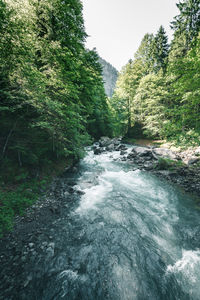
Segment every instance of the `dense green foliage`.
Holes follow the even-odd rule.
[[[134,60],[130,60],[120,73],[115,93],[110,103],[111,107],[119,122],[117,133],[125,133],[129,136],[134,136],[135,126],[139,123],[143,129],[143,133],[149,137],[170,139],[178,141],[179,144],[189,144],[191,145],[200,143],[200,41],[200,0],[184,0],[177,4],[180,11],[179,15],[175,17],[171,27],[174,29],[174,37],[169,47],[167,41],[167,37],[162,26],[159,29],[156,35],[148,34],[145,35],[138,50],[135,55]]]
[[[39,176],[45,167],[70,157],[79,158],[82,154],[83,148],[93,137],[97,138],[103,135],[111,135],[111,130],[109,111],[102,79],[102,69],[98,61],[99,57],[96,52],[85,49],[84,43],[86,36],[82,14],[82,5],[80,0],[22,0],[0,0],[0,129],[0,183],[19,184],[29,180],[34,176]],[[1,189],[0,210],[6,202],[1,199],[7,195]],[[11,193],[8,199],[19,197]]]
[[[101,73],[101,68],[98,62],[98,55],[93,51],[89,51],[84,48],[85,33],[82,15],[82,3],[78,0],[73,1],[67,0],[63,1],[57,0],[50,1],[42,0],[20,1],[0,0],[0,122],[1,161],[7,165],[7,160],[17,162],[19,166],[29,165],[40,166],[46,161],[72,155],[79,156],[81,147],[89,140],[88,132],[95,137],[100,136],[106,132],[111,133],[108,116],[108,108],[104,91]]]

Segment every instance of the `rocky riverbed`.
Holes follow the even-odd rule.
[[[99,154],[105,151],[120,151],[122,161],[126,161],[128,163],[136,165],[138,169],[149,171],[160,177],[164,178],[182,187],[186,192],[190,192],[200,197],[200,147],[193,148],[183,151],[173,151],[167,148],[158,148],[154,146],[134,146],[130,153],[128,149],[127,145],[123,144],[120,139],[110,139],[107,137],[102,137],[93,147],[95,154]]]
[[[32,279],[32,275],[29,269],[25,270],[28,264],[34,264],[34,261],[43,261],[45,256],[48,260],[52,258],[56,250],[54,241],[56,233],[56,224],[68,217],[69,211],[74,206],[76,206],[81,194],[83,193],[76,185],[77,168],[75,167],[59,178],[55,178],[46,192],[34,205],[26,210],[26,214],[23,216],[16,216],[14,230],[0,239],[0,254],[1,268],[4,272],[0,272],[0,299],[4,300],[19,299],[17,295],[23,291]],[[21,275],[19,279],[17,274],[21,274],[23,268],[23,281]],[[28,299],[24,293],[23,299]],[[11,295],[6,299],[5,294]],[[35,299],[34,297],[30,299]]]

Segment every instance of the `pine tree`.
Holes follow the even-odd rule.
[[[175,37],[178,36],[182,35],[184,33],[186,40],[186,51],[191,47],[191,43],[193,39],[197,36],[200,30],[200,0],[182,0],[184,1],[178,3],[177,6],[180,12],[180,14],[175,17],[171,24],[175,32]]]
[[[152,50],[151,55],[153,63],[153,71],[157,73],[159,70],[166,71],[167,62],[169,46],[168,43],[168,38],[164,29],[161,25],[152,43]]]

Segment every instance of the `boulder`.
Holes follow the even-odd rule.
[[[116,146],[120,145],[121,141],[121,138],[114,138],[113,140],[112,138],[112,143]]]
[[[108,137],[101,137],[99,141],[99,142],[100,147],[105,147],[110,145],[111,143],[112,145],[112,139],[111,139]]]
[[[125,155],[127,152],[123,150],[121,150],[120,155]]]
[[[95,148],[94,151],[95,156],[96,155],[101,154],[104,150],[101,148]]]
[[[164,148],[154,148],[152,151],[153,157],[158,160],[160,157],[165,158],[167,158],[173,160],[177,160],[179,159],[178,155],[174,152],[168,149]]]
[[[151,162],[145,162],[144,165],[144,169],[147,170],[152,170],[154,168],[154,164]]]
[[[115,148],[114,144],[109,144],[106,148],[107,151],[114,151],[115,149]]]
[[[118,145],[115,149],[117,151],[119,151],[124,150],[124,151],[128,149],[124,144],[122,144]]]
[[[132,153],[138,156],[143,157],[148,157],[146,156],[151,157],[153,158],[152,151],[150,148],[142,147],[136,147],[132,149]]]

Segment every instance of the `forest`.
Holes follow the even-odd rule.
[[[82,157],[84,147],[102,135],[111,135],[111,126],[108,106],[104,89],[102,75],[102,69],[98,61],[97,52],[86,49],[84,45],[86,35],[82,13],[82,3],[78,0],[49,0],[0,0],[0,129],[0,179],[1,183],[0,196],[1,214],[0,221],[4,223],[15,212],[20,212],[27,202],[31,202],[30,198],[35,197],[34,185],[41,183],[47,173],[53,174],[57,165],[68,165],[71,160],[76,160]],[[33,184],[33,178],[37,180]],[[16,190],[20,185],[20,191]]]
[[[44,164],[72,155],[79,159],[82,147],[89,142],[89,136],[97,138],[105,134],[111,135],[108,106],[106,100],[101,73],[101,67],[98,62],[98,54],[84,48],[85,34],[82,13],[82,6],[80,0],[62,1],[57,0],[49,1],[26,1],[1,1],[0,26],[0,43],[0,97],[1,101],[0,110],[1,116],[0,121],[1,131],[0,135],[1,153],[1,167],[5,170],[11,164],[13,169],[15,164],[20,167],[26,166],[31,168],[35,166],[40,167]]]
[[[174,34],[170,45],[163,26],[160,27],[155,35],[147,33],[142,40],[140,45],[134,56],[122,69],[119,75],[116,88],[115,93],[110,102],[111,107],[115,117],[115,123],[114,130],[115,134],[127,135],[136,137],[141,136],[169,140],[183,146],[191,146],[200,143],[200,0],[184,0],[177,4],[180,13],[174,19],[171,24]]]
[[[85,47],[86,34],[82,12],[83,7],[80,0],[0,0],[0,160],[0,210],[1,208],[0,221],[7,228],[11,228],[10,216],[20,212],[35,199],[37,186],[46,181],[45,176],[54,173],[55,168],[63,167],[84,156],[84,147],[102,136],[126,136],[131,137],[140,136],[173,141],[182,145],[194,145],[200,142],[200,0],[183,0],[178,3],[179,13],[171,23],[174,33],[173,39],[169,45],[164,28],[160,27],[156,35],[146,33],[138,50],[120,72],[114,94],[111,98],[106,98],[98,53]]]

